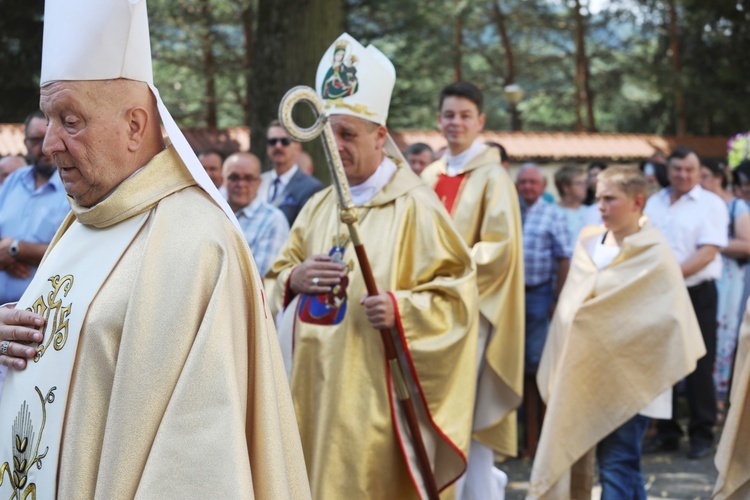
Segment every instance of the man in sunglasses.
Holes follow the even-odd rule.
[[[300,144],[290,139],[286,131],[276,119],[268,127],[266,139],[267,154],[271,161],[273,169],[262,174],[262,183],[260,187],[260,195],[262,199],[278,208],[283,212],[291,226],[304,205],[312,195],[324,187],[319,180],[304,173],[299,167],[296,162],[297,155],[300,150]]]
[[[42,112],[38,110],[25,119],[25,144],[27,148],[30,165],[17,170],[8,176],[0,189],[0,304],[17,301],[21,296],[30,282],[37,267],[56,231],[70,209],[62,182],[50,157],[42,153],[42,145],[47,129],[47,121]]]

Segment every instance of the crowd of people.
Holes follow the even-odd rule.
[[[731,170],[684,147],[645,159],[639,168],[594,162],[587,169],[565,165],[553,175],[559,201],[549,194],[543,165],[523,162],[512,180],[506,148],[480,139],[485,122],[483,93],[469,81],[447,84],[438,95],[437,124],[447,144],[441,152],[419,142],[400,152],[385,125],[397,73],[385,54],[343,33],[323,54],[314,86],[324,104],[348,185],[327,188],[313,176],[310,159],[280,121],[268,124],[265,144],[270,170],[251,152],[192,151],[153,87],[145,1],[102,9],[47,2],[40,105],[23,123],[28,156],[0,159],[0,333],[0,363],[8,370],[0,399],[0,425],[12,439],[0,440],[0,490],[52,497],[431,498],[502,499],[507,481],[495,459],[523,454],[535,458],[527,498],[589,498],[597,462],[603,499],[647,498],[640,465],[642,453],[679,450],[683,435],[677,401],[684,395],[688,403],[688,458],[700,459],[714,452],[716,423],[726,419],[728,429],[719,445],[717,499],[749,493],[750,473],[740,466],[748,451],[734,445],[745,427],[740,412],[747,399],[747,323],[738,339],[750,285],[745,269],[750,253],[750,160]],[[71,32],[112,38],[109,44],[82,43],[66,53],[64,39]],[[656,422],[654,435],[643,443],[651,418]]]

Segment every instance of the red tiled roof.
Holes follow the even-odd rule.
[[[249,151],[250,141],[249,127],[245,126],[213,131],[203,129],[182,129],[182,131],[194,151],[199,152],[204,149],[209,148],[217,148],[226,154],[230,154],[239,151]]]
[[[560,161],[601,159],[634,161],[650,156],[656,149],[667,153],[677,145],[685,145],[696,151],[701,157],[722,158],[726,156],[727,137],[704,136],[666,137],[656,135],[636,134],[573,133],[555,132],[494,132],[488,131],[483,133],[483,140],[498,142],[505,147],[511,159],[515,161],[534,160]],[[226,153],[249,150],[250,136],[248,127],[234,127],[213,132],[203,129],[183,129],[186,138],[196,152],[209,147],[217,147]],[[424,142],[436,150],[446,146],[446,141],[438,131],[401,130],[393,133],[394,140],[402,149],[415,142]],[[0,156],[12,154],[25,154],[26,150],[23,141],[23,126],[19,124],[0,124]]]
[[[202,129],[183,129],[183,133],[191,146],[196,152],[209,147],[217,148],[228,154],[233,152],[249,150],[250,139],[248,127],[236,127],[224,130],[210,131]],[[26,154],[24,142],[23,124],[0,124],[0,156]]]
[[[573,133],[555,132],[495,132],[487,131],[482,134],[483,140],[497,142],[504,146],[511,160],[520,161],[527,160],[548,160],[553,161],[607,159],[614,160],[637,160],[648,157],[657,150],[667,153],[678,145],[684,145],[696,151],[700,157],[722,158],[726,156],[728,137],[689,136],[681,137],[665,137],[656,135],[638,134]],[[393,134],[395,142],[402,148],[412,143],[421,142],[426,143],[436,150],[446,146],[445,138],[437,131],[404,130]]]
[[[27,151],[24,142],[24,133],[22,124],[0,124],[0,156],[15,155],[26,155]]]

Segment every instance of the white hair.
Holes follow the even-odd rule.
[[[517,178],[523,171],[533,171],[537,172],[542,179],[546,184],[546,178],[541,168],[536,164],[531,162],[527,162],[522,165],[517,174]]]

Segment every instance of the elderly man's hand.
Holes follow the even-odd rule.
[[[365,312],[368,320],[373,327],[378,330],[385,329],[389,329],[395,327],[395,313],[393,303],[388,293],[382,292],[375,296],[370,296],[366,295],[360,302],[365,308]]]
[[[343,265],[333,262],[330,256],[322,254],[317,254],[309,257],[294,269],[290,278],[290,287],[292,291],[298,294],[303,293],[313,294],[328,293],[334,285],[339,284],[341,280],[346,274],[346,269]]]
[[[43,325],[45,320],[41,316],[24,310],[5,307],[0,307],[0,351],[7,350],[6,354],[0,354],[0,364],[20,370],[26,367],[27,361],[36,355],[36,348],[20,342],[42,342],[43,334],[37,329]]]
[[[31,275],[31,266],[27,264],[20,262],[16,261],[12,263],[5,269],[8,274],[14,277],[22,279],[28,279]]]

